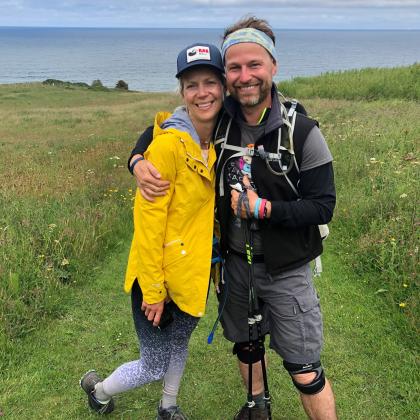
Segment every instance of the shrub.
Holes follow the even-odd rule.
[[[108,91],[109,89],[102,84],[101,80],[97,79],[91,83],[91,84],[90,88],[94,90],[103,91]]]
[[[79,82],[75,82],[63,81],[56,79],[47,79],[41,83],[45,85],[55,86],[66,87],[64,88],[78,87],[89,88],[89,86],[87,83]]]
[[[119,80],[116,84],[115,88],[117,89],[128,90],[128,84],[123,80]]]

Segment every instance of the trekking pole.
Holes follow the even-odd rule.
[[[262,315],[260,311],[257,298],[255,294],[254,283],[253,250],[253,229],[255,229],[255,224],[252,220],[248,225],[245,235],[246,237],[246,248],[247,262],[249,266],[249,291],[248,314],[249,338],[249,356],[248,391],[248,416],[251,420],[252,412],[251,410],[255,403],[252,396],[252,351],[258,351],[262,355],[261,362],[264,390],[264,399],[269,420],[272,420],[271,409],[271,399],[269,391],[267,372],[265,361],[265,356],[264,341],[261,329]],[[257,335],[258,349],[255,349],[253,345],[253,334],[254,326],[257,326]]]

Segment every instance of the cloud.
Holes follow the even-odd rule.
[[[286,0],[261,0],[257,3],[259,7],[271,7],[275,8],[282,7],[305,8],[342,8],[365,7],[372,8],[395,7],[401,8],[412,7],[420,7],[420,0],[300,0],[296,1]],[[180,2],[194,5],[217,6],[233,7],[250,6],[255,6],[255,0],[190,0]]]
[[[415,28],[420,29],[420,0],[258,0],[184,0],[171,1],[165,0],[8,0],[2,0],[0,4],[0,25],[53,26],[133,27],[223,27],[232,23],[242,16],[249,14],[266,19],[276,28],[308,29],[317,28],[366,29],[388,28],[392,29],[399,28],[404,29]]]
[[[106,10],[110,9],[123,11],[149,9],[168,6],[168,0],[125,0],[122,2],[119,0],[94,0],[88,1],[74,0],[6,0],[2,2],[2,7],[17,7],[21,9],[64,10]],[[258,8],[277,8],[281,7],[294,8],[390,8],[403,8],[420,7],[420,0],[294,0],[260,0],[258,3]],[[255,0],[178,0],[175,4],[170,2],[170,7],[177,9],[188,6],[192,7],[197,6],[202,6],[210,8],[215,7],[255,7]]]

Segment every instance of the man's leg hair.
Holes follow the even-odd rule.
[[[258,339],[254,341],[252,341],[252,345],[253,349],[251,353],[251,360],[250,357],[249,346],[249,342],[235,343],[232,350],[233,354],[237,356],[240,361],[245,364],[249,365],[250,360],[252,364],[256,363],[260,361],[264,358],[265,352],[265,348],[260,349],[259,343]]]
[[[296,388],[303,394],[311,395],[316,394],[320,392],[324,389],[326,381],[325,380],[325,375],[320,361],[314,363],[302,364],[297,364],[283,361],[284,368],[288,371]],[[293,375],[297,375],[301,374],[312,373],[312,372],[316,374],[314,378],[310,383],[304,384],[300,383],[295,379]]]

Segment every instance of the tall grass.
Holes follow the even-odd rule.
[[[354,70],[338,72],[326,73],[319,76],[310,78],[298,77],[290,81],[280,82],[280,90],[287,96],[298,98],[311,98],[315,97],[335,99],[360,100],[395,99],[416,100],[420,100],[420,64],[416,63],[408,67],[384,68],[368,68],[360,70]]]
[[[163,107],[162,97],[168,110],[172,109],[177,99],[168,95],[146,95],[141,93],[111,92],[93,92],[84,88],[70,89],[33,84],[0,86],[0,222],[0,345],[11,339],[23,336],[37,326],[42,319],[60,314],[66,289],[87,282],[108,254],[132,234],[131,209],[135,186],[126,169],[126,160],[137,136],[153,118],[155,111]]]
[[[0,268],[0,345],[37,327],[40,320],[60,314],[67,289],[88,282],[92,273],[110,252],[131,236],[131,200],[135,186],[126,169],[126,159],[138,133],[151,122],[156,110],[172,110],[178,102],[176,95],[94,91],[81,88],[70,89],[32,84],[0,86]],[[336,255],[374,289],[378,298],[397,311],[403,312],[414,326],[418,321],[418,285],[417,280],[418,258],[418,141],[420,137],[420,105],[413,97],[418,98],[418,81],[413,76],[419,72],[419,64],[405,68],[357,71],[291,82],[281,85],[283,91],[302,100],[303,104],[320,123],[334,156],[338,201],[334,219],[331,225]],[[320,96],[315,89],[337,99],[303,99],[309,95]],[[374,91],[368,86],[377,86],[376,101],[368,92]],[[399,80],[401,86],[392,88],[392,80]],[[329,87],[328,80],[334,80],[334,90]],[[353,99],[365,95],[370,101]]]
[[[418,149],[420,136],[420,107],[419,103],[400,100],[367,102],[335,100],[306,100],[305,105],[315,111],[334,157],[337,193],[337,206],[331,228],[335,246],[335,253],[346,262],[349,268],[359,275],[360,281],[369,283],[375,294],[390,306],[406,314],[412,327],[419,328],[419,290],[418,275],[419,253],[418,213],[419,171]]]
[[[419,285],[418,281],[419,249],[418,216],[420,113],[420,63],[405,67],[355,70],[326,74],[311,78],[298,78],[280,84],[280,90],[291,97],[299,98],[319,122],[334,156],[338,202],[331,231],[339,238],[336,252],[347,261],[349,268],[359,274],[361,281],[367,282],[374,288],[376,295],[398,310],[406,314],[412,326],[418,331],[419,325]]]

